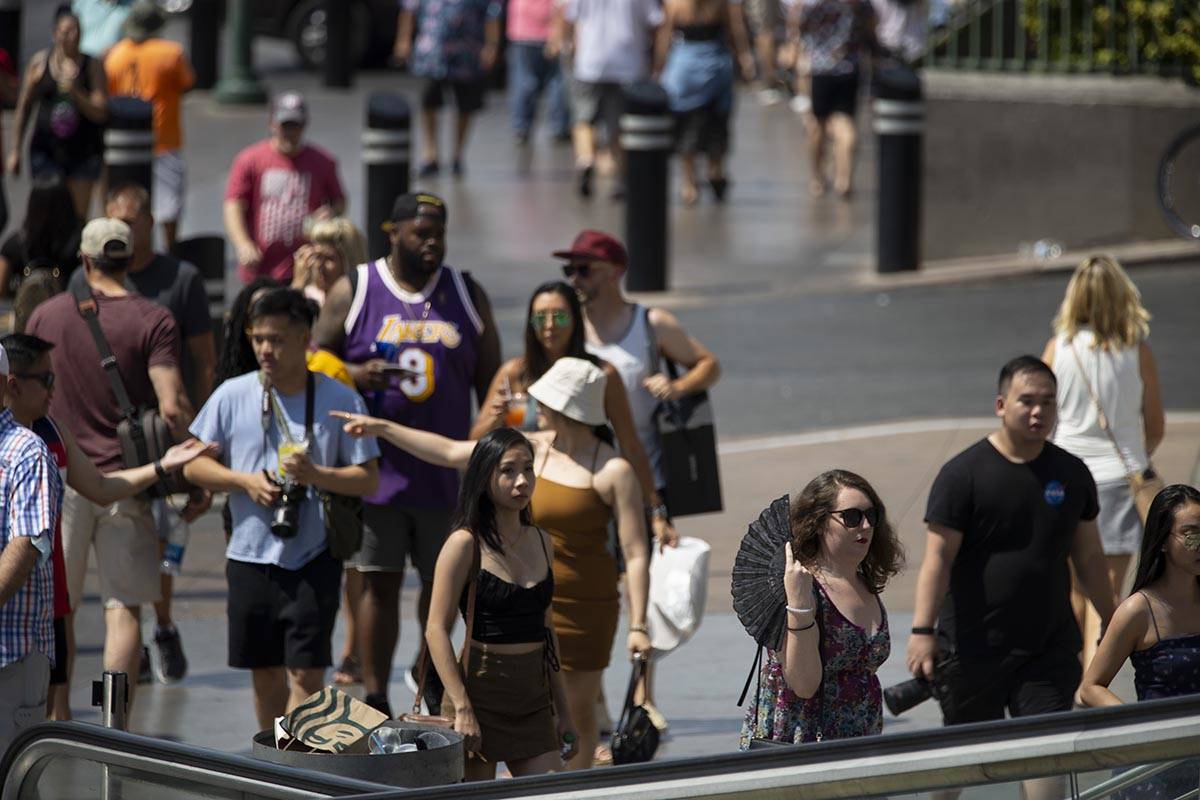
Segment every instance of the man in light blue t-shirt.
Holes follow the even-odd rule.
[[[342,564],[328,553],[321,503],[312,488],[343,495],[364,496],[376,491],[378,443],[349,437],[328,412],[347,408],[366,413],[361,397],[341,383],[307,370],[306,353],[314,314],[310,303],[297,290],[277,289],[260,298],[250,309],[247,332],[261,369],[227,381],[217,388],[191,424],[192,436],[218,444],[221,460],[205,457],[192,462],[184,473],[190,481],[209,490],[229,492],[233,530],[227,549],[229,665],[252,670],[256,710],[260,729],[270,729],[274,719],[320,688],[332,660],[331,639],[338,606]],[[300,488],[286,494],[294,499],[294,526],[278,526],[286,502],[281,486],[284,474]],[[312,414],[308,419],[307,398],[312,391]]]

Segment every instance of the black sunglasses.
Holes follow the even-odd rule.
[[[590,263],[581,263],[579,264],[566,264],[562,266],[562,270],[565,277],[569,279],[573,277],[577,274],[582,278],[586,279],[589,275],[591,268]]]
[[[55,374],[52,370],[40,373],[12,373],[14,377],[28,379],[38,381],[48,391],[53,387],[55,380]]]
[[[842,523],[846,528],[851,530],[859,528],[865,518],[868,525],[873,528],[878,524],[879,518],[879,510],[875,507],[870,507],[864,510],[856,508],[851,508],[831,511],[830,514],[839,516]]]

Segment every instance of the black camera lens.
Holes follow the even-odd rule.
[[[272,534],[281,539],[287,540],[295,537],[299,531],[300,508],[306,496],[306,488],[291,481],[285,481],[282,485],[279,499],[275,507],[270,527]]]
[[[886,707],[893,716],[897,716],[928,699],[932,696],[932,686],[929,681],[919,678],[914,678],[883,690],[883,696]]]

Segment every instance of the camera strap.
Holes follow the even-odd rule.
[[[295,442],[282,409],[273,389],[267,384],[266,377],[260,370],[260,381],[263,386],[261,409],[261,415],[263,434],[263,451],[264,469],[266,465],[266,458],[268,447],[268,435],[273,415],[277,417],[281,435],[289,442]],[[306,371],[305,409],[305,439],[311,443],[315,400],[315,379],[313,371]]]

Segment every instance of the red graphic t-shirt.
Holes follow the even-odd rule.
[[[292,255],[304,242],[304,218],[322,206],[342,200],[344,195],[337,173],[336,161],[321,149],[305,144],[295,156],[284,155],[274,148],[268,139],[245,148],[235,159],[229,175],[225,199],[241,201],[247,207],[249,232],[262,254],[262,262],[252,271],[239,264],[239,276],[244,283],[262,275],[286,282],[290,282],[293,270]]]

